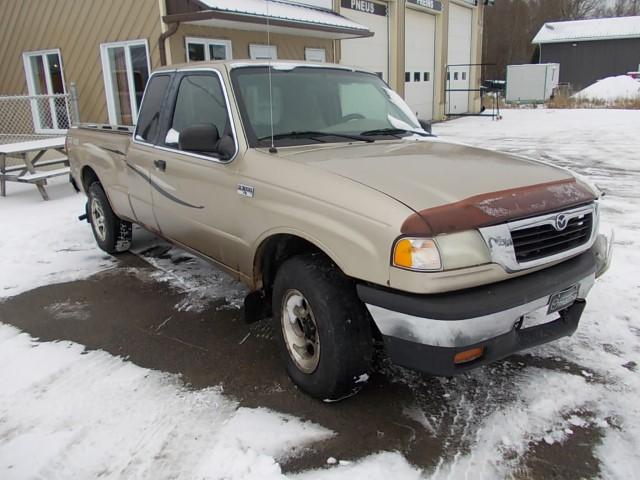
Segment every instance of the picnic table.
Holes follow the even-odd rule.
[[[35,184],[44,200],[49,200],[48,194],[45,189],[46,179],[70,173],[69,161],[65,151],[65,136],[0,145],[0,195],[6,196],[6,182],[11,181]],[[7,157],[22,159],[23,164],[7,167],[6,162]],[[44,159],[45,154],[49,151],[54,151],[60,153],[62,157]],[[44,167],[49,167],[54,165],[64,165],[60,168],[40,170]]]

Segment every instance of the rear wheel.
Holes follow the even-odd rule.
[[[332,401],[341,399],[357,393],[366,383],[372,355],[373,341],[371,328],[365,307],[357,296],[353,282],[343,275],[336,266],[320,254],[292,257],[281,266],[276,276],[273,292],[273,310],[274,328],[280,352],[289,375],[297,386],[313,397]]]
[[[128,251],[131,245],[132,235],[132,227],[131,223],[120,219],[116,216],[111,208],[107,197],[100,183],[95,182],[88,188],[88,200],[87,211],[89,220],[93,231],[94,237],[99,247],[106,252],[112,254]]]

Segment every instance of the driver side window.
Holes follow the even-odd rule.
[[[165,136],[165,145],[179,150],[180,135],[186,127],[201,126],[215,126],[221,139],[232,136],[223,88],[217,76],[204,73],[196,73],[183,76],[180,82],[170,128]]]

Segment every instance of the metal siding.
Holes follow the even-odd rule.
[[[160,17],[158,0],[49,0],[45,1],[39,0],[0,0],[0,33],[3,47],[0,51],[0,95],[28,93],[22,56],[23,52],[57,48],[61,50],[64,77],[68,87],[70,82],[77,82],[81,120],[94,122],[107,122],[107,111],[99,44],[110,42],[143,39],[148,41],[152,69],[159,65],[158,39],[160,35]]]
[[[185,49],[185,37],[195,37],[230,40],[232,44],[233,59],[249,59],[249,44],[267,44],[267,32],[257,32],[208,27],[195,25],[182,24],[174,35],[169,38],[173,63],[181,63],[186,62]],[[271,33],[270,38],[271,44],[278,47],[278,59],[285,60],[304,60],[304,48],[325,48],[327,62],[333,62],[333,41],[328,39]]]
[[[570,83],[575,90],[580,90],[600,79],[612,76],[621,75],[631,71],[635,71],[640,63],[640,39],[620,39],[616,40],[607,40],[545,44],[541,48],[541,63],[560,63],[560,83]]]

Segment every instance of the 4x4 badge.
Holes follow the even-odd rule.
[[[247,185],[243,184],[238,184],[237,193],[242,196],[252,198],[254,197],[254,187],[252,186]]]
[[[561,231],[565,229],[567,227],[568,223],[568,217],[563,214],[559,214],[555,219],[555,221],[554,226],[557,231]]]

